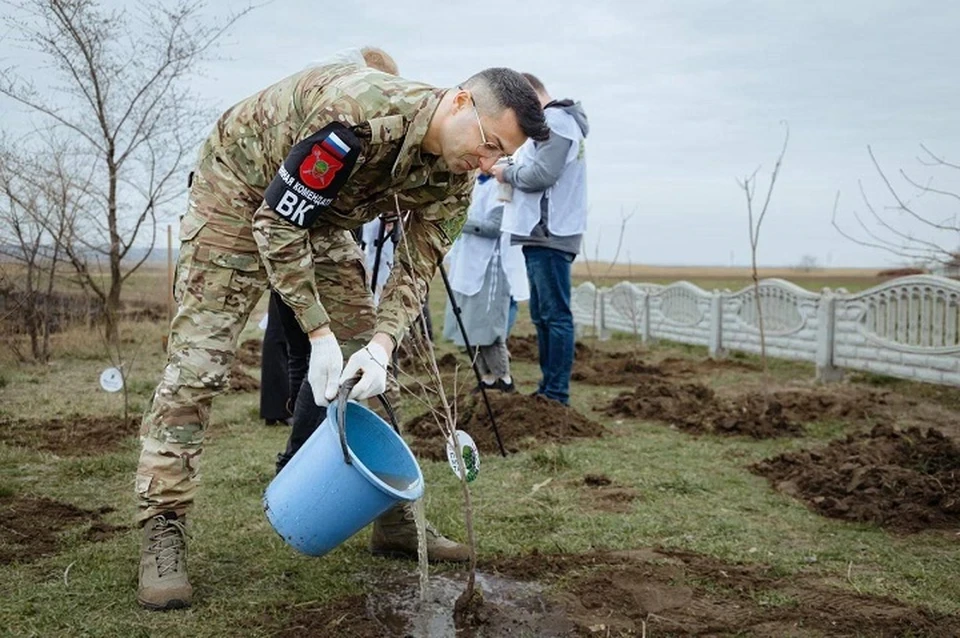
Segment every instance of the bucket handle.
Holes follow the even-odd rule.
[[[349,393],[359,380],[358,376],[343,382],[339,389],[337,399],[337,412],[336,419],[339,432],[339,437],[344,460],[347,465],[352,465],[352,460],[350,456],[346,439],[345,428],[346,409],[348,400],[347,398]]]

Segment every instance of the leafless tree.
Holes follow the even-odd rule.
[[[816,256],[809,254],[804,254],[797,265],[797,270],[804,272],[811,272],[818,269],[819,265]]]
[[[85,200],[84,196],[90,175],[89,170],[83,171],[70,157],[67,147],[53,138],[46,138],[43,146],[38,147],[23,139],[12,142],[0,143],[0,255],[6,267],[18,271],[7,278],[10,287],[8,299],[18,305],[17,320],[21,320],[30,340],[32,360],[44,362],[49,359],[49,337],[55,320],[52,310],[55,282],[64,258],[62,249]],[[26,358],[15,348],[18,358]]]
[[[836,193],[831,223],[842,236],[860,246],[878,249],[903,259],[909,263],[936,267],[960,262],[960,222],[957,205],[960,200],[960,189],[938,186],[944,181],[955,184],[960,176],[960,164],[950,162],[921,143],[922,154],[916,159],[928,174],[921,178],[908,174],[903,168],[897,171],[901,184],[896,185],[877,159],[871,146],[866,148],[890,204],[880,207],[873,204],[862,181],[858,181],[859,194],[867,214],[852,211],[855,223],[852,230],[843,228],[838,220],[840,193]]]
[[[770,181],[762,207],[757,213],[754,209],[754,201],[756,185],[756,176],[760,169],[759,167],[749,176],[737,181],[746,197],[751,253],[751,260],[752,278],[754,285],[754,292],[760,337],[761,357],[765,379],[768,374],[768,364],[766,353],[765,334],[757,264],[757,255],[761,226],[769,207],[772,195],[786,151],[789,139],[789,127],[787,123],[783,122],[785,129],[784,140],[781,150],[771,174]]]
[[[614,256],[607,269],[605,276],[610,276],[618,261],[626,231],[627,222],[636,214],[638,206],[628,215],[625,215],[621,207],[621,221],[617,247]]]
[[[59,245],[84,287],[104,304],[107,341],[115,344],[123,283],[147,260],[156,238],[156,218],[185,191],[187,163],[209,116],[187,89],[187,80],[236,20],[250,10],[249,5],[212,21],[203,15],[203,0],[138,4],[135,11],[105,9],[97,0],[23,0],[9,4],[15,11],[5,19],[10,32],[18,35],[18,43],[45,66],[42,83],[19,67],[0,69],[0,93],[43,122],[38,135],[55,135],[74,149],[74,160],[92,170],[84,202],[68,237]],[[147,249],[141,254],[131,250],[136,246]]]

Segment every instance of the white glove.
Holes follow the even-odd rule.
[[[383,393],[386,388],[386,383],[388,356],[384,348],[375,342],[371,342],[350,357],[340,377],[341,384],[360,373],[361,377],[351,391],[347,398],[357,400],[363,400]]]
[[[311,386],[315,402],[319,406],[326,406],[336,397],[339,385],[338,379],[343,368],[343,356],[336,338],[332,333],[323,336],[310,339],[311,349],[307,378]]]

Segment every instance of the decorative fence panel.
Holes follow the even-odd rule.
[[[960,282],[942,277],[923,275],[893,280],[857,294],[826,289],[816,294],[785,280],[771,279],[760,281],[759,294],[761,313],[757,313],[757,294],[752,286],[736,292],[722,291],[708,292],[688,282],[677,282],[668,286],[622,282],[610,288],[598,289],[589,282],[575,288],[572,299],[575,324],[581,333],[587,329],[604,339],[613,331],[632,333],[644,342],[662,339],[707,346],[711,356],[718,357],[728,350],[760,353],[759,319],[762,314],[768,356],[816,363],[818,377],[826,381],[840,377],[843,369],[863,370],[903,378],[960,386]]]
[[[895,280],[860,293],[838,297],[837,302],[833,362],[836,367],[870,371],[898,377],[951,385],[960,385],[960,282],[939,277],[915,276]]]
[[[790,282],[778,279],[768,279],[760,282],[759,291],[761,313],[757,313],[757,296],[752,286],[735,293],[719,293],[722,300],[721,349],[761,353],[759,317],[763,319],[766,351],[772,357],[815,362],[817,352],[818,316],[821,296],[801,288]]]

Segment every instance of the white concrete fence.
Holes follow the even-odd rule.
[[[781,279],[762,279],[759,291],[768,356],[816,363],[817,378],[826,381],[840,379],[845,368],[934,383],[960,386],[960,281],[927,275],[898,278],[856,294],[827,288],[818,294]],[[666,285],[622,282],[610,288],[597,289],[592,283],[585,283],[573,289],[572,306],[578,333],[591,332],[605,340],[612,331],[632,333],[646,343],[661,339],[706,346],[711,357],[722,357],[727,350],[760,353],[760,335],[754,288],[750,286],[738,292],[704,290],[686,281]]]

